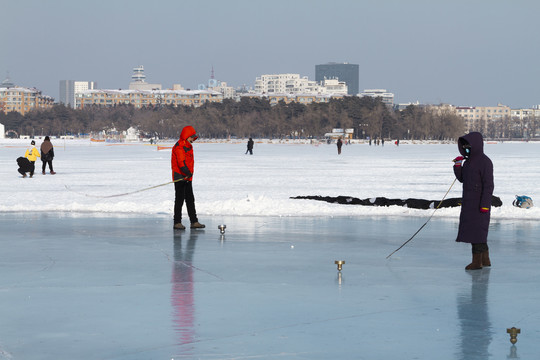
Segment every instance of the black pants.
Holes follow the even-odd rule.
[[[53,172],[52,160],[45,160],[47,161],[42,161],[42,173],[45,173],[46,165],[48,164],[50,172]]]
[[[192,185],[192,181],[179,181],[174,183],[175,187],[175,195],[174,218],[174,223],[180,223],[182,218],[182,208],[185,200],[190,223],[198,222],[195,206],[195,202]]]
[[[481,253],[489,250],[487,243],[481,243],[477,244],[471,244],[472,246],[472,253],[475,254]]]
[[[31,163],[29,171],[30,172],[30,176],[33,176],[35,169],[35,163],[34,161],[30,161],[30,165]]]

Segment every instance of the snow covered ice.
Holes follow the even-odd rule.
[[[170,181],[170,150],[157,151],[155,146],[139,143],[93,143],[88,140],[54,140],[56,175],[42,175],[39,160],[34,177],[24,179],[17,173],[16,158],[22,156],[29,140],[0,140],[0,218],[2,259],[0,273],[0,359],[245,359],[249,358],[272,359],[469,359],[534,358],[539,350],[540,321],[537,259],[540,255],[539,208],[524,209],[512,206],[515,195],[529,195],[535,200],[540,176],[540,143],[487,143],[484,150],[494,163],[495,193],[504,202],[501,208],[493,208],[489,239],[493,268],[466,272],[463,267],[470,262],[470,245],[454,243],[460,208],[438,209],[427,226],[406,246],[388,260],[384,258],[405,241],[433,214],[433,210],[331,204],[317,201],[289,199],[299,195],[441,199],[453,182],[452,160],[457,154],[456,144],[408,144],[377,146],[362,144],[344,146],[339,157],[335,145],[256,143],[253,156],[245,155],[245,143],[196,142],[194,189],[199,219],[208,226],[202,231],[172,231],[173,185],[169,184],[126,196],[103,198],[159,185]],[[521,329],[517,344],[512,348],[506,329],[514,326]],[[456,183],[446,197],[461,197],[461,184]],[[346,260],[340,276],[334,260]],[[228,225],[222,237],[219,224]]]
[[[328,216],[426,216],[426,211],[399,207],[380,207],[346,206],[289,198],[297,195],[351,196],[364,199],[371,197],[441,199],[453,182],[452,159],[459,154],[455,144],[427,144],[407,145],[402,141],[399,147],[387,142],[385,146],[371,146],[364,144],[344,146],[342,154],[338,156],[335,145],[275,144],[256,143],[254,155],[245,155],[245,143],[207,143],[195,142],[195,167],[194,190],[199,215]],[[6,140],[0,141],[0,174],[2,181],[0,211],[49,211],[131,213],[154,215],[172,215],[174,187],[170,185],[124,197],[104,198],[99,197],[125,193],[157,185],[171,181],[170,150],[157,151],[155,145],[122,143],[121,144],[93,143],[88,140],[53,140],[55,151],[54,167],[58,175],[41,175],[39,159],[34,179],[20,179],[14,159],[23,155],[29,140]],[[494,194],[502,199],[503,207],[492,209],[492,219],[539,219],[540,207],[524,211],[511,206],[516,195],[528,195],[534,199],[540,174],[538,163],[540,143],[499,143],[485,146],[485,152],[494,162],[495,189]],[[437,210],[435,217],[452,218],[459,216],[459,208]],[[447,197],[461,197],[461,188],[457,181]]]

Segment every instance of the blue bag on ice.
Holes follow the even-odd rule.
[[[524,195],[520,196],[516,195],[516,199],[513,201],[513,205],[517,207],[524,208],[528,209],[529,208],[533,207],[533,202],[531,198],[527,196]]]

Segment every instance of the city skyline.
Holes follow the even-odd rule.
[[[332,3],[306,0],[262,2],[244,0],[195,2],[157,0],[150,5],[139,0],[96,1],[89,3],[62,0],[17,2],[2,0],[0,76],[9,76],[17,86],[34,87],[59,101],[59,80],[95,81],[104,89],[128,89],[134,66],[144,65],[148,83],[161,83],[165,89],[176,83],[195,90],[199,84],[206,84],[213,68],[217,79],[236,87],[253,87],[256,77],[266,74],[295,73],[315,79],[315,65],[333,62],[359,64],[359,90],[383,88],[396,95],[395,102],[447,103],[459,106],[494,106],[499,102],[514,108],[525,108],[540,104],[540,90],[536,84],[540,71],[534,62],[540,52],[535,44],[540,28],[535,16],[540,5],[532,1],[507,2],[502,0],[469,2],[461,0],[449,2],[423,0],[370,2],[347,0],[338,0]]]

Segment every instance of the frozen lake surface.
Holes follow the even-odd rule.
[[[155,146],[139,143],[92,143],[87,140],[54,140],[56,175],[37,173],[32,179],[19,177],[15,159],[23,154],[30,140],[0,140],[0,145],[0,244],[2,251],[0,274],[0,360],[71,359],[326,359],[430,359],[492,360],[506,358],[535,359],[540,351],[540,270],[540,206],[525,210],[512,206],[515,195],[529,195],[535,200],[540,178],[540,143],[487,143],[484,150],[494,163],[495,195],[500,197],[504,205],[492,209],[489,239],[493,268],[467,272],[463,269],[470,261],[470,245],[455,243],[460,208],[421,210],[398,206],[380,207],[333,204],[290,197],[310,195],[440,200],[454,180],[451,159],[458,155],[456,144],[350,145],[338,157],[335,145],[277,144],[257,141],[253,156],[245,155],[245,143],[196,142],[194,188],[199,219],[208,226],[204,231],[172,231],[173,189],[170,170],[170,150],[158,151]],[[433,213],[431,221],[411,242],[387,261],[386,257],[414,234]],[[521,329],[516,346],[511,345],[506,329],[514,326]],[[461,185],[456,182],[446,197],[461,197]],[[334,261],[345,260],[340,276]],[[218,224],[228,225],[223,238],[218,231]],[[109,196],[135,192],[126,196]]]
[[[536,358],[540,349],[540,297],[538,261],[540,254],[539,222],[523,220],[493,220],[491,225],[489,239],[493,267],[467,272],[463,267],[470,262],[470,245],[454,243],[458,220],[434,218],[409,244],[386,261],[385,257],[410,237],[427,219],[414,217],[266,217],[214,216],[200,217],[207,226],[206,230],[173,232],[170,216],[117,215],[31,212],[0,214],[2,259],[0,273],[0,359],[327,359],[473,359]],[[514,326],[521,329],[516,346],[511,345],[506,329]],[[336,260],[346,260],[340,275],[337,269]],[[221,223],[228,225],[223,237],[217,228]]]

